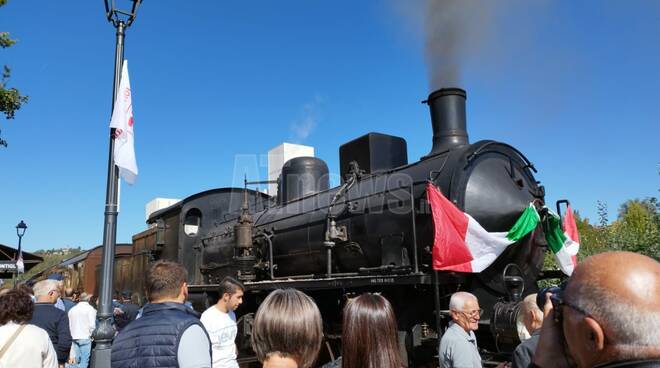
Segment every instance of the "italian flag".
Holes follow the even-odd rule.
[[[524,210],[512,228],[507,232],[488,232],[473,218],[468,214],[461,211],[440,192],[430,181],[427,186],[427,197],[431,207],[434,225],[434,243],[432,252],[433,266],[434,270],[444,270],[460,272],[481,272],[494,262],[497,257],[511,244],[519,240],[534,230],[540,222],[540,218],[532,203]]]
[[[566,211],[566,214],[564,218],[563,227],[560,223],[560,217],[548,210],[549,215],[547,221],[543,224],[548,246],[553,253],[559,266],[563,273],[570,276],[577,263],[577,255],[579,248],[579,236],[573,212],[569,204]]]

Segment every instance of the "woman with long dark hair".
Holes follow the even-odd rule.
[[[377,294],[365,293],[348,302],[343,311],[342,336],[342,347],[341,368],[400,368],[405,367],[401,357],[398,342],[396,318],[392,307],[387,299]]]
[[[54,348],[46,331],[27,322],[32,318],[34,305],[29,294],[19,289],[14,289],[0,295],[0,366],[5,367],[40,368],[56,368],[58,364],[57,357]]]

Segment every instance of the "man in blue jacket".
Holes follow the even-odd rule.
[[[151,266],[147,276],[146,287],[150,303],[144,307],[142,317],[127,325],[117,336],[112,346],[111,362],[112,368],[145,367],[211,368],[211,347],[208,335],[199,320],[199,314],[183,305],[188,295],[187,282],[187,271],[180,264],[167,261],[158,261]]]
[[[55,307],[54,305],[60,295],[60,282],[55,280],[50,279],[38,282],[34,286],[34,293],[36,301],[32,318],[29,323],[37,326],[45,330],[48,334],[57,354],[59,366],[63,366],[69,359],[70,351],[72,344],[72,340],[67,313]]]

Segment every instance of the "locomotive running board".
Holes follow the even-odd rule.
[[[273,290],[281,288],[295,288],[301,290],[318,290],[359,287],[376,286],[401,285],[414,285],[419,284],[432,285],[432,274],[419,274],[403,275],[355,276],[328,278],[291,279],[273,280],[268,280],[244,283],[246,290]],[[189,285],[188,290],[192,293],[211,291],[215,292],[219,289],[219,284],[210,284],[206,285]],[[463,275],[452,273],[441,273],[439,276],[440,282],[455,283],[464,281]]]

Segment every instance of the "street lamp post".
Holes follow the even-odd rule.
[[[21,258],[22,260],[22,250],[21,246],[22,238],[24,235],[27,229],[27,225],[25,224],[23,220],[22,219],[18,225],[17,223],[16,229],[17,235],[19,239],[18,243],[18,247],[16,255],[16,259],[17,263]],[[16,269],[16,273],[14,273],[14,278],[13,283],[15,288],[16,286],[17,280],[17,276],[16,276],[19,271],[18,267],[18,263],[17,265]]]
[[[103,259],[97,318],[97,327],[94,334],[96,345],[92,353],[91,364],[92,368],[111,368],[111,346],[115,331],[112,325],[113,312],[112,303],[113,278],[116,237],[116,223],[118,212],[118,170],[114,161],[114,145],[115,129],[111,127],[110,131],[105,210],[104,214]],[[128,0],[124,3],[132,3],[131,10],[123,10],[118,8],[115,0],[105,0],[105,7],[107,19],[116,29],[115,67],[111,111],[113,110],[120,82],[120,78],[123,60],[125,31],[133,22],[136,16],[138,8],[142,0]]]

